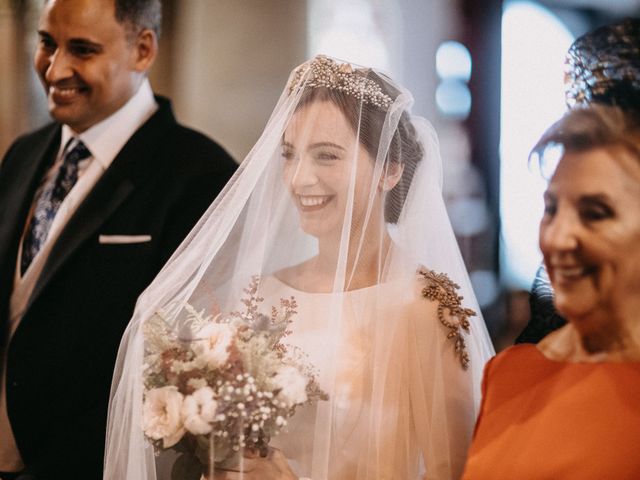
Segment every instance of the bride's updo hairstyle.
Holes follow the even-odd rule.
[[[402,168],[402,175],[397,183],[388,193],[385,200],[385,221],[394,224],[398,221],[417,166],[424,156],[424,149],[418,138],[409,113],[403,110],[388,147],[384,145],[382,135],[385,123],[389,121],[389,110],[395,100],[401,93],[379,74],[371,69],[353,69],[347,64],[340,65],[328,57],[318,56],[311,64],[309,70],[304,70],[294,77],[290,90],[302,85],[304,89],[295,110],[299,110],[315,102],[330,101],[340,108],[360,143],[372,158],[377,158],[380,147],[388,150],[384,164],[385,175],[391,174],[398,168]],[[343,88],[340,81],[319,79],[320,73],[324,74],[328,71],[332,74],[350,76],[361,87],[373,93],[362,96],[350,89]],[[320,69],[314,71],[314,66]]]

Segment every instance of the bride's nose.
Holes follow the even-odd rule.
[[[315,185],[318,181],[317,168],[311,156],[303,154],[295,166],[291,180],[291,186],[294,188],[301,188]]]

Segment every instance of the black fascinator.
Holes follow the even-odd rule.
[[[640,19],[628,18],[622,21],[601,27],[578,38],[571,46],[566,56],[565,87],[566,101],[569,108],[594,103],[617,106],[626,110],[640,111]]]

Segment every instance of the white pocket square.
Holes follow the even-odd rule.
[[[130,244],[143,243],[150,242],[152,238],[151,235],[99,235],[99,244]]]

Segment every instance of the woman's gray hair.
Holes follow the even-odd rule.
[[[622,147],[630,153],[640,162],[640,117],[637,113],[617,107],[595,104],[587,106],[576,108],[569,111],[558,121],[546,130],[531,151],[530,159],[537,155],[540,162],[544,164],[544,154],[548,147],[559,146],[566,152],[584,151],[601,147]]]

